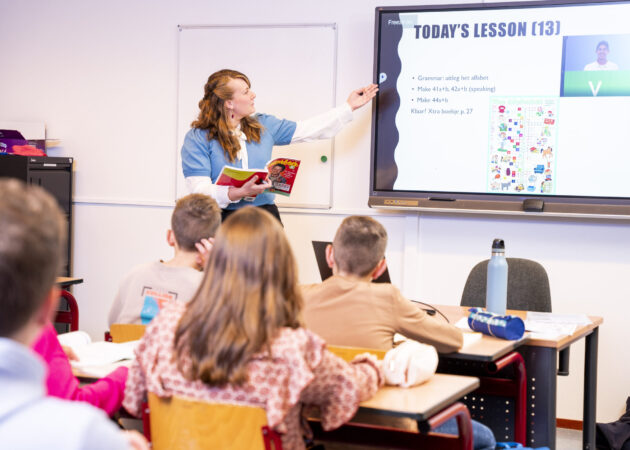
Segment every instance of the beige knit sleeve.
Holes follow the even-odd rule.
[[[426,312],[410,301],[403,297],[399,290],[396,289],[393,301],[395,306],[394,309],[396,317],[396,331],[406,337],[422,343],[433,345],[439,353],[449,353],[459,350],[463,344],[463,334],[459,329],[440,318],[436,318],[429,316]]]

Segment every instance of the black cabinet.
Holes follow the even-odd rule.
[[[71,276],[72,221],[72,188],[73,174],[72,170],[73,158],[69,157],[59,157],[25,156],[1,154],[0,159],[0,177],[11,177],[21,179],[27,183],[40,186],[52,194],[58,202],[67,219],[68,228],[67,259],[60,276]]]

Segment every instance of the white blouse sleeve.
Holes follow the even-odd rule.
[[[215,199],[219,207],[223,209],[231,203],[234,203],[238,201],[233,201],[229,199],[228,192],[229,186],[221,186],[213,184],[210,177],[200,176],[192,176],[185,178],[188,189],[190,193],[200,193],[208,195]]]
[[[308,142],[320,139],[325,139],[333,137],[348,123],[352,120],[353,116],[352,109],[346,101],[344,104],[324,113],[306,120],[296,122],[296,129],[292,138],[291,143]]]

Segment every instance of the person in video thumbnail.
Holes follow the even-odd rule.
[[[586,65],[584,68],[585,71],[610,70],[618,70],[618,65],[612,62],[607,59],[609,51],[609,45],[607,41],[603,40],[597,44],[596,48],[597,60]]]

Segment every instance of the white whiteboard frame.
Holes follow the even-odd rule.
[[[338,28],[336,23],[286,23],[282,24],[194,24],[178,25],[177,50],[177,61],[176,94],[177,101],[176,110],[176,122],[175,145],[176,151],[174,155],[175,159],[175,178],[173,198],[176,203],[180,189],[178,180],[181,169],[179,157],[180,149],[178,148],[180,137],[179,138],[180,105],[179,106],[181,73],[180,67],[181,61],[181,32],[186,30],[205,29],[212,28],[220,29],[222,28],[227,29],[246,28],[250,29],[263,28],[331,28],[333,31],[333,50],[332,73],[332,90],[331,107],[335,107],[337,96],[337,70],[338,48]],[[331,210],[333,202],[335,141],[333,137],[330,141],[329,174],[330,172],[328,202],[327,204],[299,204],[295,203],[287,204],[282,202],[282,196],[277,197],[277,203],[280,208],[303,209],[324,209]]]

